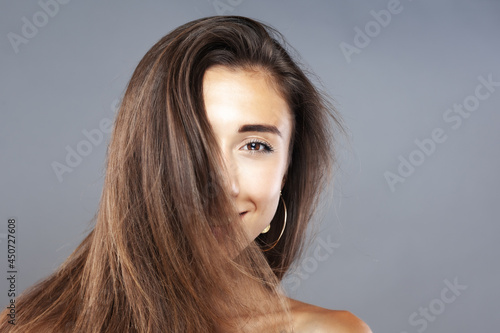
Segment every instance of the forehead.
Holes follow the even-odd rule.
[[[274,82],[270,75],[263,71],[257,70],[232,69],[221,66],[215,66],[210,68],[205,72],[203,80],[203,95],[208,118],[211,122],[222,123],[226,123],[230,121],[250,123],[266,123],[274,125],[278,127],[290,126],[291,122],[291,113],[288,104],[278,91]]]

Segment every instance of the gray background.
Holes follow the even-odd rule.
[[[0,305],[7,305],[7,218],[16,217],[17,292],[52,272],[81,241],[96,210],[102,187],[106,146],[111,135],[99,129],[99,122],[114,119],[115,107],[132,72],[146,51],[160,38],[178,25],[199,17],[220,14],[237,14],[259,19],[277,28],[300,53],[304,64],[320,76],[327,92],[332,95],[350,130],[350,144],[344,143],[334,194],[324,201],[317,240],[283,284],[293,297],[328,308],[350,310],[379,332],[498,332],[499,318],[499,193],[500,86],[454,129],[443,117],[454,104],[472,103],[479,76],[500,82],[500,1],[458,1],[402,0],[386,27],[369,22],[375,20],[370,11],[386,10],[391,1],[261,1],[239,0],[139,1],[71,1],[46,15],[38,1],[2,1],[0,5],[0,151],[1,155],[0,194]],[[92,151],[59,180],[52,166],[55,161],[65,165],[66,147],[84,149],[84,130],[103,132],[103,140],[91,145]],[[399,157],[407,159],[411,156],[419,163],[414,172],[391,189],[385,177],[386,172],[398,173]],[[372,29],[369,43],[348,60],[339,48],[342,42],[354,45],[355,27]],[[447,137],[429,156],[419,153],[415,140],[426,140],[437,127]],[[14,33],[22,38],[25,21],[39,24],[37,32],[24,31],[29,38],[16,49],[8,38]],[[453,294],[447,284],[456,282],[462,287]],[[226,3],[224,13],[215,6]]]

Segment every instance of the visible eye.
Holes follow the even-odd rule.
[[[252,153],[270,153],[274,151],[273,147],[269,144],[265,142],[257,140],[252,140],[252,141],[245,144],[242,148],[243,150],[247,150],[251,152]]]

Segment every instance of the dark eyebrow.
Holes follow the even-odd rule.
[[[257,124],[246,124],[248,125],[244,125],[239,128],[238,133],[249,132],[264,132],[276,134],[282,137],[281,133],[276,126],[271,125]]]

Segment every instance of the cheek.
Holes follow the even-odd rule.
[[[240,187],[243,192],[257,202],[266,202],[274,198],[279,191],[280,191],[282,179],[282,169],[279,163],[254,163],[246,165],[242,170],[244,172],[240,178]]]
[[[274,163],[266,164],[262,163],[258,166],[254,165],[245,170],[246,174],[240,182],[240,194],[244,196],[247,200],[251,201],[254,206],[256,214],[247,227],[251,228],[251,233],[256,236],[268,225],[275,214],[277,205],[279,200],[279,195],[282,179],[282,169]]]

